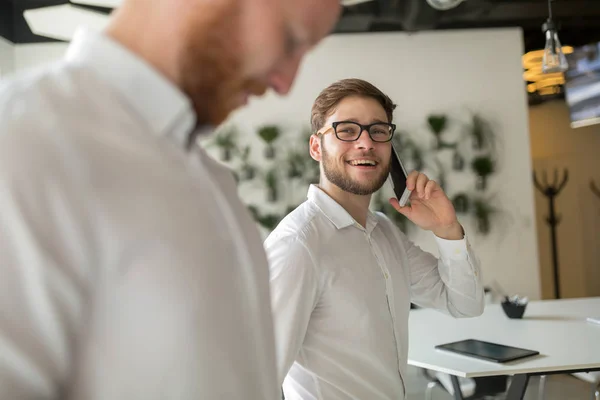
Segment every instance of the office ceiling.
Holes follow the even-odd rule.
[[[336,29],[340,33],[384,32],[393,31],[414,31],[445,29],[462,29],[500,27],[522,27],[524,34],[525,51],[543,48],[545,41],[540,27],[548,15],[547,0],[466,0],[457,7],[446,11],[433,10],[424,0],[371,0],[346,7]],[[553,14],[560,27],[559,35],[563,45],[577,46],[600,40],[600,0],[553,0]],[[40,9],[45,7],[69,4],[67,0],[0,0],[0,35],[15,43],[27,43],[57,41],[54,39],[33,33],[23,15],[25,10]],[[117,4],[119,0],[72,0],[78,12],[90,10],[94,12],[95,18],[107,15],[112,8],[87,6],[81,4]]]

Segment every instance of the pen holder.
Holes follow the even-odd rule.
[[[521,319],[525,311],[527,304],[518,304],[513,302],[507,301],[502,301],[501,305],[504,311],[508,318],[515,319]]]

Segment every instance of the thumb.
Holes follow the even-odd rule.
[[[410,216],[412,212],[412,209],[410,205],[400,206],[398,200],[395,198],[391,198],[389,201],[396,211],[397,211],[401,214],[410,219]]]

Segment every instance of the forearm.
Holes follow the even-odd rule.
[[[478,316],[483,312],[483,286],[481,282],[479,261],[471,249],[466,238],[459,240],[448,240],[436,237],[440,255],[439,259],[415,246],[409,250],[411,269],[411,289],[413,300],[418,305],[434,308],[447,312],[456,317]]]
[[[436,237],[447,240],[460,240],[464,238],[464,231],[460,223],[458,221],[448,226],[438,228],[432,231]]]

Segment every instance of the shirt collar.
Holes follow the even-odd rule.
[[[151,131],[160,136],[167,136],[176,141],[178,145],[185,146],[188,139],[196,124],[196,117],[190,101],[186,95],[146,62],[127,49],[103,34],[80,28],[76,33],[70,45],[66,55],[66,62],[81,65],[91,68],[104,80],[120,93],[128,104],[148,125]]]
[[[329,220],[335,225],[338,230],[353,225],[362,229],[361,225],[338,203],[316,185],[311,184],[308,191],[307,198],[314,203]],[[377,218],[370,210],[367,216],[366,232],[370,234],[377,224]]]

